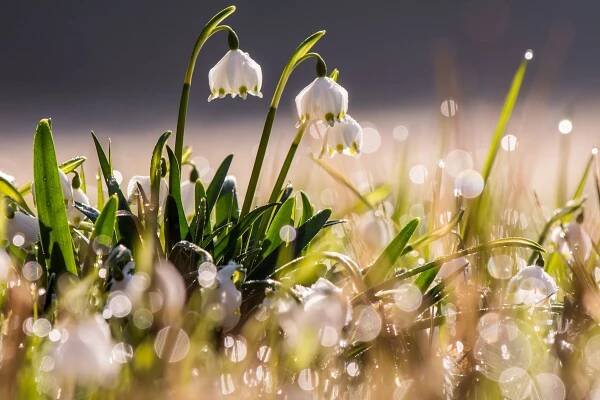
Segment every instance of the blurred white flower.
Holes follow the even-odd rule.
[[[551,231],[550,240],[555,243],[557,249],[567,260],[571,260],[575,259],[579,262],[584,263],[589,259],[592,249],[592,242],[590,237],[581,224],[577,222],[570,222],[564,230],[560,225],[556,227]]]
[[[184,211],[186,216],[191,216],[195,214],[195,182],[188,180],[183,182],[181,186],[181,198]]]
[[[384,218],[378,217],[372,212],[368,212],[361,215],[357,225],[362,239],[363,239],[368,246],[376,250],[381,249],[388,244],[392,237],[391,228]]]
[[[0,178],[4,179],[12,185],[15,186],[16,184],[16,179],[12,176],[0,170]]]
[[[512,299],[512,304],[536,305],[550,299],[558,291],[558,287],[555,281],[549,274],[545,272],[543,268],[535,265],[531,265],[521,269],[517,274],[510,279],[508,286],[508,292]]]
[[[106,386],[112,384],[119,371],[119,364],[113,361],[111,357],[114,343],[111,337],[109,326],[99,314],[81,320],[68,323],[64,328],[63,339],[54,345],[50,352],[50,356],[54,359],[55,366],[53,372],[59,377],[66,380],[74,380],[81,383],[92,383]]]
[[[301,286],[295,288],[302,298],[302,305],[290,304],[286,307],[279,307],[278,312],[279,323],[286,335],[289,344],[293,346],[306,344],[305,340],[317,340],[322,346],[329,347],[338,343],[341,338],[342,330],[351,320],[352,313],[348,300],[341,289],[325,278],[321,278],[309,288]]]
[[[150,200],[151,194],[151,181],[149,176],[142,176],[136,175],[131,178],[128,183],[127,188],[127,198],[130,203],[134,202],[136,198],[139,194],[139,190],[137,186],[138,182],[142,189],[147,199]],[[165,179],[161,177],[160,184],[159,203],[159,207],[163,206],[165,201],[168,194],[168,185]]]
[[[162,312],[163,320],[168,323],[176,318],[184,307],[186,299],[186,289],[184,281],[178,270],[168,261],[162,261],[155,268],[155,281],[156,289],[160,292],[162,301]]]
[[[329,153],[332,156],[338,153],[353,156],[359,155],[363,139],[363,129],[350,115],[346,115],[346,117],[341,121],[333,126],[330,126],[325,134],[327,139],[327,145]]]
[[[239,96],[244,99],[250,94],[262,98],[261,88],[262,84],[262,71],[260,65],[253,60],[247,53],[237,49],[227,51],[223,57],[209,72],[209,85],[211,93],[208,99],[209,102],[216,98],[223,98],[229,94],[233,98]]]
[[[20,211],[16,211],[13,213],[9,213],[6,223],[6,232],[8,240],[15,242],[17,241],[16,245],[23,247],[29,247],[39,241],[40,235],[39,220],[34,217]]]
[[[0,282],[4,282],[9,278],[10,272],[12,268],[12,261],[10,257],[6,251],[2,249],[0,249]]]
[[[464,256],[459,258],[455,259],[442,264],[436,276],[437,279],[445,279],[451,276],[455,273],[462,269],[466,268],[469,264],[468,260]]]
[[[348,105],[348,94],[346,90],[331,78],[323,76],[324,77],[318,77],[306,87],[299,92],[295,99],[298,116],[301,123],[312,121],[325,121],[332,127],[336,121],[342,121],[346,116]]]
[[[213,303],[216,303],[220,305],[222,315],[221,324],[224,332],[229,331],[235,327],[239,321],[240,317],[240,308],[242,301],[242,294],[236,287],[232,280],[232,276],[239,266],[235,264],[229,264],[222,267],[218,270],[216,279],[218,284],[217,288],[211,290]]]

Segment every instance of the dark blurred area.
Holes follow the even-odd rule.
[[[233,2],[239,9],[227,22],[238,31],[241,47],[263,66],[265,99],[206,102],[208,94],[207,71],[227,50],[226,35],[222,34],[210,40],[199,58],[192,91],[190,122],[258,114],[262,118],[282,67],[297,43],[319,28],[329,31],[316,48],[325,58],[330,68],[337,67],[341,70],[341,80],[351,94],[351,110],[396,110],[423,105],[438,108],[440,99],[451,97],[473,101],[501,102],[513,72],[526,48],[536,49],[536,58],[529,81],[538,81],[537,90],[544,99],[567,109],[572,108],[580,101],[597,98],[600,93],[599,3],[590,1],[492,0],[456,1],[322,1],[245,0]],[[182,79],[193,43],[206,20],[230,2],[181,0],[176,2],[149,0],[109,1],[24,0],[3,2],[0,12],[0,136],[29,134],[39,118],[51,115],[66,132],[85,132],[90,129],[127,134],[128,130],[151,128],[154,132],[174,128]],[[284,95],[282,110],[291,114],[294,94],[314,77],[313,67],[306,65],[294,75]]]

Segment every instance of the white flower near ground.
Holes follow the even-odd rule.
[[[40,240],[40,231],[38,219],[28,214],[16,210],[12,215],[7,215],[6,228],[6,233],[8,240],[21,247],[29,247]]]
[[[13,176],[6,173],[0,170],[0,177],[8,182],[12,185],[15,186],[16,184],[16,180]]]
[[[348,106],[348,92],[334,80],[328,77],[318,77],[307,86],[299,92],[295,99],[298,117],[301,123],[315,121],[322,121],[327,123],[332,127],[336,121],[343,121],[346,117]]]
[[[69,322],[64,328],[65,332],[62,336],[63,340],[54,344],[49,354],[53,359],[55,364],[53,372],[60,378],[69,381],[73,380],[79,383],[93,383],[107,386],[113,383],[119,373],[119,364],[112,360],[112,350],[114,345],[108,324],[98,313],[83,320]]]
[[[559,226],[555,227],[551,232],[550,238],[552,242],[554,242],[558,250],[566,259],[571,261],[574,260],[583,263],[587,262],[591,254],[592,248],[592,242],[590,237],[581,224],[576,222],[571,222],[564,229]]]
[[[208,99],[209,102],[216,98],[224,98],[227,94],[234,98],[238,95],[245,100],[248,94],[262,98],[261,88],[262,86],[262,71],[260,65],[253,60],[247,53],[237,49],[228,51],[214,67],[209,70],[209,85],[211,93]]]
[[[342,329],[350,322],[352,313],[348,300],[341,289],[325,278],[320,279],[309,288],[301,286],[295,288],[302,298],[302,305],[291,304],[278,310],[278,319],[289,343],[293,346],[306,345],[307,341],[315,340],[324,347],[331,347],[338,343],[342,335]]]
[[[186,288],[183,278],[177,269],[169,261],[161,261],[155,268],[154,283],[158,292],[160,292],[162,303],[162,317],[165,322],[168,323],[176,319],[183,309],[185,305],[186,297]]]
[[[221,307],[222,315],[221,325],[225,333],[226,332],[234,328],[240,320],[240,308],[242,301],[242,294],[236,287],[232,280],[232,276],[239,266],[235,264],[230,264],[221,268],[217,273],[217,278],[218,287],[216,288],[217,300]]]
[[[139,190],[136,184],[140,183],[139,184],[148,200],[150,202],[151,192],[151,181],[149,176],[145,176],[135,175],[129,181],[127,187],[127,198],[130,203],[134,202],[136,198],[139,194]],[[168,194],[168,185],[165,179],[161,177],[160,184],[159,203],[159,207],[162,207],[164,205],[166,198]]]
[[[83,220],[84,216],[74,205],[69,206],[68,212],[68,216],[69,220],[73,225],[78,226],[81,221]],[[80,188],[76,188],[78,189],[72,188],[73,201],[89,206],[91,204],[89,199],[85,192]]]
[[[554,279],[539,266],[533,265],[521,269],[517,274],[510,279],[508,286],[508,292],[511,297],[513,304],[537,305],[551,299],[558,291],[558,287]]]
[[[184,211],[185,216],[192,216],[196,213],[195,206],[195,182],[187,180],[181,184],[181,198],[182,204]]]
[[[328,128],[325,134],[326,136],[328,152],[332,156],[338,153],[356,157],[360,152],[363,140],[363,130],[359,123],[353,119],[349,114],[344,119],[338,123]]]
[[[73,197],[73,193],[71,183],[67,175],[63,171],[59,169],[58,172],[61,186],[66,208],[72,206]],[[35,195],[35,185],[32,185],[31,190],[32,188],[32,195],[35,203],[36,200]]]

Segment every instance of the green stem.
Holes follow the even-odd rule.
[[[292,72],[298,65],[308,58],[317,56],[315,53],[309,53],[310,50],[325,33],[325,31],[318,31],[303,41],[295,50],[282,72],[272,98],[269,110],[266,118],[257,153],[252,170],[251,175],[241,211],[240,218],[249,213],[254,197],[258,181],[264,160],[271,132],[277,110],[283,91]]]
[[[184,134],[187,110],[189,102],[189,97],[193,75],[197,59],[201,49],[207,40],[215,33],[222,30],[226,30],[232,32],[231,28],[225,25],[219,26],[220,23],[236,11],[236,6],[228,6],[210,19],[201,32],[194,46],[188,65],[185,76],[179,107],[176,135],[175,154],[178,162],[181,166],[183,149]]]

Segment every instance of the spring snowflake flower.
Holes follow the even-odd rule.
[[[321,121],[327,122],[332,127],[336,121],[341,121],[345,119],[348,108],[348,92],[334,80],[326,76],[322,76],[316,78],[313,82],[299,92],[295,99],[298,116],[300,122]]]
[[[67,339],[59,342],[51,349],[50,354],[55,363],[53,373],[66,381],[76,381],[82,383],[97,383],[103,385],[109,385],[117,377],[119,370],[119,364],[113,361],[111,357],[114,343],[111,336],[109,327],[105,320],[98,314],[79,321],[71,322],[64,327],[65,333],[64,338]]]
[[[80,181],[77,175],[72,181],[71,185],[72,187],[72,194],[73,204],[69,207],[68,212],[68,216],[69,220],[73,225],[78,226],[84,216],[74,205],[75,202],[83,204],[88,206],[91,204],[89,199],[85,192],[81,189],[80,185]]]
[[[73,199],[73,195],[72,186],[70,181],[68,177],[64,172],[59,169],[58,171],[59,175],[60,182],[66,207],[69,208],[72,206]],[[32,185],[32,195],[35,203],[36,199],[35,194],[35,185]]]
[[[11,211],[7,212],[6,230],[7,238],[17,245],[27,248],[31,246],[40,240],[40,232],[38,219],[30,215],[17,210],[18,211]]]
[[[217,286],[211,289],[207,289],[208,299],[207,304],[216,305],[219,307],[220,315],[220,325],[225,333],[231,330],[238,324],[240,317],[240,308],[242,301],[242,295],[233,282],[232,277],[234,273],[238,268],[237,264],[231,263],[222,267],[218,270],[216,278]]]
[[[234,99],[237,95],[245,100],[248,94],[262,98],[261,88],[262,84],[262,71],[260,65],[253,60],[247,53],[237,49],[231,49],[223,57],[209,72],[209,85],[211,93],[208,99],[209,102],[216,98],[223,98],[228,94]]]
[[[130,203],[134,202],[136,198],[139,194],[137,184],[139,184],[143,191],[145,196],[150,200],[151,192],[151,181],[149,176],[142,176],[136,175],[131,178],[128,183],[127,190],[127,198]],[[160,179],[159,207],[163,206],[169,191],[167,181],[163,178]]]
[[[512,297],[513,304],[537,305],[550,299],[558,291],[558,287],[554,279],[539,266],[533,265],[522,269],[509,281],[508,288],[508,292]]]
[[[328,152],[332,156],[338,153],[353,156],[359,155],[363,139],[363,130],[359,123],[353,119],[350,115],[346,115],[346,117],[341,121],[333,126],[329,126],[325,134],[326,136]]]
[[[181,198],[185,216],[192,216],[196,213],[195,206],[195,190],[196,182],[199,178],[198,170],[194,167],[191,172],[188,180],[184,181],[181,185]]]
[[[592,242],[590,237],[581,224],[577,222],[570,222],[563,231],[562,227],[558,226],[553,229],[550,236],[551,241],[555,243],[557,249],[566,259],[571,261],[575,260],[582,263],[586,263],[592,253]]]

